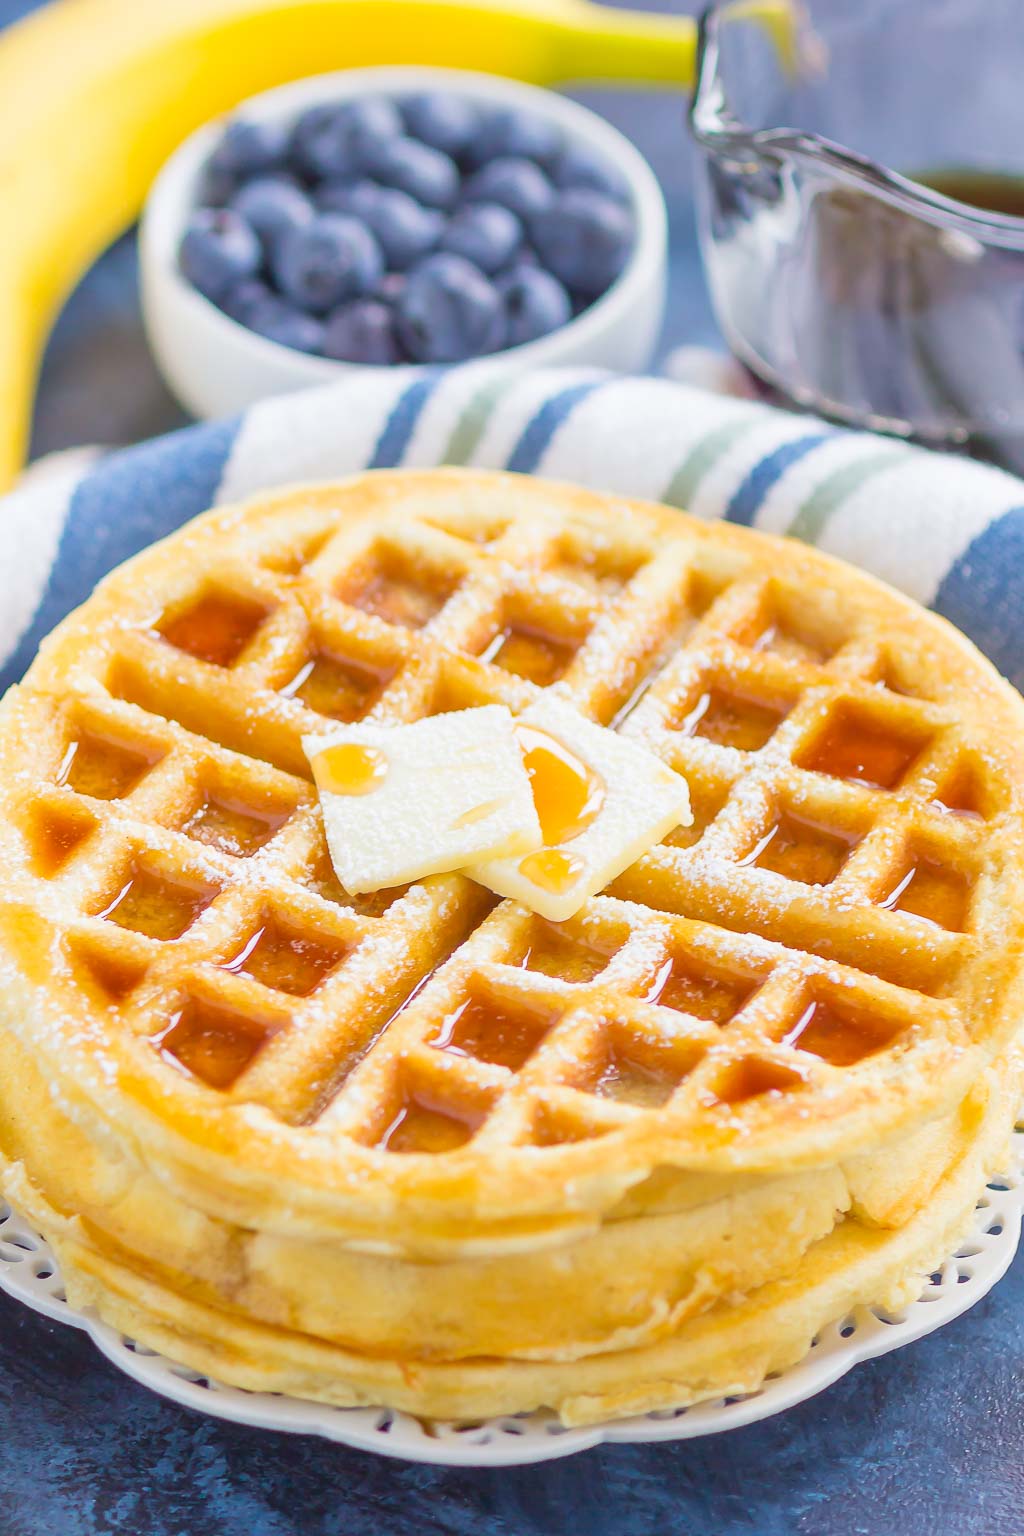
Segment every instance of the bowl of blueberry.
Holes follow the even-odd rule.
[[[561,95],[497,77],[431,67],[357,69],[298,81],[250,99],[229,119],[207,125],[185,141],[158,176],[147,203],[140,240],[143,309],[151,345],[168,382],[184,404],[200,417],[230,413],[267,396],[324,383],[353,368],[418,369],[483,361],[492,367],[591,365],[635,372],[649,364],[661,323],[666,273],[666,215],[658,183],[639,151],[603,119]]]

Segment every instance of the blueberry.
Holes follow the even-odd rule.
[[[543,264],[568,287],[582,295],[594,297],[604,292],[621,272],[629,256],[633,241],[633,224],[629,212],[619,203],[586,188],[575,188],[561,194],[550,207],[538,213],[530,222],[530,235]]]
[[[588,147],[580,145],[569,145],[559,156],[552,166],[550,173],[556,187],[562,190],[581,187],[596,191],[619,202],[629,203],[631,198],[629,187],[625,177],[602,157]]]
[[[287,155],[290,132],[283,124],[266,121],[249,121],[238,119],[228,124],[220,141],[210,157],[209,164],[242,178],[266,172],[282,165]]]
[[[497,286],[505,305],[507,329],[506,345],[512,347],[532,341],[557,329],[568,322],[572,314],[570,297],[562,283],[541,267],[524,264],[514,268],[498,279]]]
[[[380,186],[367,180],[354,185],[351,192],[350,205],[352,215],[362,220],[378,239],[388,269],[404,270],[430,253],[436,246],[445,224],[444,216],[436,209],[427,208],[399,188]]]
[[[427,259],[411,272],[397,307],[398,336],[411,358],[421,362],[458,362],[498,349],[504,341],[504,315],[498,290],[478,269],[462,257],[441,252]]]
[[[355,175],[366,169],[374,152],[383,143],[402,134],[402,123],[397,108],[385,98],[369,96],[340,104],[313,107],[299,117],[292,132],[291,155],[304,174],[314,177],[334,178]]]
[[[323,151],[335,148],[335,137],[333,127],[338,111],[338,104],[322,103],[304,110],[294,122],[289,145],[289,160],[293,168],[304,177],[318,177],[332,174],[330,170],[322,170]]]
[[[464,200],[471,202],[487,201],[503,205],[522,219],[529,219],[550,207],[554,201],[555,193],[546,175],[530,160],[513,157],[502,157],[490,161],[470,177],[463,188]]]
[[[245,183],[232,200],[232,208],[248,222],[268,249],[291,230],[309,223],[315,214],[312,203],[291,177],[281,174],[257,177]]]
[[[384,274],[373,290],[372,297],[383,303],[393,307],[399,302],[407,284],[407,277],[405,273],[391,272]]]
[[[465,257],[488,274],[492,274],[508,264],[522,241],[522,226],[518,218],[508,209],[497,203],[482,202],[466,205],[456,213],[441,236],[440,248]]]
[[[453,160],[446,154],[408,137],[401,137],[378,142],[370,154],[366,168],[373,177],[387,185],[398,188],[427,206],[445,209],[451,208],[457,199],[459,187],[459,175]]]
[[[344,109],[350,135],[358,151],[364,152],[378,142],[400,136],[403,130],[401,115],[396,103],[382,96],[367,96],[350,101]]]
[[[242,279],[227,290],[220,300],[220,308],[231,318],[244,325],[248,325],[250,313],[276,297],[266,282],[256,277],[248,277]]]
[[[261,265],[262,253],[258,238],[246,221],[230,209],[201,209],[194,210],[189,218],[179,251],[179,260],[182,273],[205,296],[217,302],[230,286],[255,273]]]
[[[321,314],[346,300],[368,293],[382,274],[384,263],[378,242],[362,223],[351,217],[329,213],[316,216],[308,224],[288,232],[272,254],[272,269],[278,285],[285,297],[302,308]]]
[[[345,106],[344,111],[350,137],[358,154],[363,155],[378,143],[400,136],[403,130],[401,115],[397,106],[393,101],[381,96],[368,96],[351,101]]]
[[[464,98],[441,91],[432,91],[413,96],[400,103],[407,133],[425,144],[455,158],[460,158],[467,150],[478,131],[479,115],[477,108]]]
[[[312,194],[316,206],[321,212],[342,213],[348,215],[353,213],[353,197],[358,187],[378,185],[365,179],[338,178],[322,182],[313,189]]]
[[[245,322],[251,330],[278,344],[307,353],[318,353],[322,347],[324,336],[324,323],[300,309],[283,301],[274,294],[262,303],[250,307]]]
[[[389,365],[401,360],[401,353],[395,334],[394,315],[389,306],[373,299],[359,299],[336,309],[327,320],[323,340],[323,351],[326,356],[340,360],[373,365]]]
[[[197,179],[195,197],[197,205],[207,207],[222,207],[229,203],[239,187],[239,179],[231,172],[222,167],[213,165],[208,161],[201,169]]]
[[[514,109],[503,109],[487,114],[469,148],[468,159],[473,166],[480,166],[498,157],[525,158],[546,167],[557,155],[562,145],[562,135],[557,127],[538,115]]]

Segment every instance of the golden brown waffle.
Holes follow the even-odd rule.
[[[863,1303],[897,1310],[919,1294],[922,1278],[955,1249],[974,1218],[976,1197],[988,1173],[1002,1163],[1020,1092],[1020,1063],[1013,1052],[986,1070],[951,1119],[927,1201],[896,1229],[872,1229],[855,1220],[842,1221],[811,1244],[790,1268],[752,1281],[743,1291],[710,1295],[704,1308],[682,1313],[673,1327],[631,1337],[625,1332],[610,1346],[588,1353],[488,1354],[480,1358],[348,1348],[332,1334],[301,1332],[292,1316],[266,1319],[255,1292],[211,1296],[190,1274],[152,1267],[116,1244],[98,1242],[89,1222],[63,1216],[49,1205],[17,1165],[9,1181],[11,1196],[48,1237],[58,1255],[73,1306],[94,1306],[105,1320],[140,1342],[217,1379],[252,1390],[282,1392],[344,1405],[384,1403],[436,1418],[468,1419],[552,1406],[566,1423],[576,1424],[756,1390],[767,1375],[784,1370],[806,1353],[819,1329]],[[354,1300],[360,1314],[390,1316],[395,1328],[416,1319],[417,1287],[424,1275],[450,1282],[452,1265],[413,1265],[382,1260],[374,1277],[379,1289],[361,1288]],[[271,1262],[263,1240],[237,1232],[225,1246],[234,1259],[264,1260],[264,1281],[301,1280],[308,1300],[325,1281],[314,1246],[305,1244]],[[561,1318],[592,1304],[606,1277],[567,1264],[560,1289],[551,1293]],[[491,1263],[485,1273],[504,1295],[508,1327],[528,1316],[535,1295],[510,1285],[504,1265]],[[734,1229],[748,1247],[770,1246],[775,1227],[742,1225],[750,1210],[733,1211]],[[630,1265],[619,1286],[642,1274],[646,1252],[642,1231],[628,1254]],[[171,1228],[172,1239],[196,1238],[194,1222],[179,1219]],[[796,1216],[805,1192],[789,1184],[789,1207]],[[327,1291],[342,1316],[350,1297]],[[214,1245],[206,1233],[202,1244],[208,1259]],[[436,1323],[428,1317],[424,1327],[436,1337]],[[134,1189],[130,1198],[141,1206],[145,1196]]]
[[[891,591],[812,550],[646,506],[516,477],[443,471],[368,475],[342,485],[292,490],[207,516],[116,572],[50,639],[0,721],[0,977],[2,1021],[26,1044],[72,1114],[129,1147],[179,1195],[215,1217],[419,1254],[525,1249],[592,1227],[629,1192],[641,1211],[656,1168],[783,1175],[864,1155],[955,1105],[1021,1016],[1022,703],[960,635]],[[557,930],[456,875],[428,880],[404,893],[348,901],[332,877],[300,739],[327,717],[397,721],[492,700],[519,706],[551,684],[592,717],[636,734],[690,780],[698,823],[648,854],[572,922]]]
[[[455,471],[371,476],[209,515],[117,573],[57,632],[0,713],[0,1146],[5,1188],[57,1243],[72,1294],[148,1340],[241,1384],[460,1415],[550,1404],[575,1421],[751,1385],[803,1351],[815,1326],[856,1301],[900,1298],[957,1233],[1012,1121],[1018,1067],[1002,1059],[1021,1017],[1021,702],[960,636],[886,589],[807,549],[558,486]],[[330,719],[399,721],[492,700],[520,708],[551,685],[587,714],[637,736],[689,779],[697,821],[648,853],[571,922],[554,927],[456,875],[365,898],[346,898],[332,874],[300,738]]]
[[[712,1306],[800,1272],[809,1253],[844,1222],[881,1233],[901,1229],[928,1211],[946,1171],[973,1141],[975,1127],[962,1106],[874,1155],[848,1164],[759,1179],[744,1175],[675,1177],[620,1205],[597,1229],[571,1241],[415,1263],[355,1245],[251,1229],[204,1215],[169,1192],[157,1169],[147,1169],[61,1112],[44,1078],[12,1036],[0,1034],[0,1071],[6,1086],[0,1117],[0,1157],[8,1166],[5,1193],[56,1242],[70,1237],[98,1261],[125,1264],[196,1303],[360,1352],[407,1362],[501,1358],[567,1362],[663,1340]]]

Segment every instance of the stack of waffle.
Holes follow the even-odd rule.
[[[888,589],[815,551],[649,506],[513,476],[436,471],[369,475],[343,484],[294,489],[204,517],[117,571],[53,635],[0,714],[0,1157],[4,1191],[57,1249],[70,1297],[143,1342],[226,1382],[342,1403],[384,1403],[429,1416],[466,1419],[547,1405],[572,1424],[751,1389],[804,1354],[819,1327],[861,1302],[899,1306],[966,1230],[983,1180],[1002,1158],[1018,1104],[1024,898],[1024,704],[959,634]],[[687,778],[696,816],[558,926],[454,873],[365,897],[349,897],[334,876],[302,741],[332,720],[398,723],[494,701],[520,711],[545,688],[642,743]]]

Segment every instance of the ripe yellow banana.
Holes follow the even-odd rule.
[[[39,357],[54,314],[75,281],[102,249],[133,221],[159,165],[193,128],[251,94],[293,78],[344,66],[412,62],[472,68],[537,81],[637,79],[687,88],[692,78],[695,37],[691,19],[616,11],[581,0],[56,0],[0,36],[0,197],[5,235],[0,245],[0,490],[9,485],[23,461]],[[764,0],[755,10],[785,8],[786,0]]]

